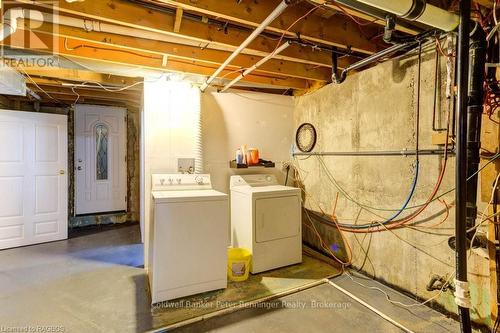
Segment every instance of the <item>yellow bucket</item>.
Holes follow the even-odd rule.
[[[249,275],[251,259],[251,254],[248,250],[241,248],[228,248],[228,262],[227,273],[229,280],[238,282],[247,280]]]

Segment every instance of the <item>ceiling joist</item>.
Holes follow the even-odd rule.
[[[367,36],[375,36],[378,32],[377,27],[364,26],[362,32],[358,25],[349,18],[338,13],[328,18],[312,15],[301,20],[298,20],[315,7],[300,3],[288,7],[282,15],[267,27],[266,31],[282,34],[294,38],[298,35],[304,40],[327,45],[348,48],[361,53],[370,54],[376,52],[376,46]],[[252,27],[257,27],[282,0],[269,0],[257,2],[251,1],[189,0],[157,0],[158,3],[162,3],[174,8],[182,8],[187,11],[195,12]],[[286,30],[296,22],[292,29]]]
[[[87,42],[83,44],[77,40],[67,40],[63,37],[58,37],[56,42],[58,47],[54,50],[57,54],[65,57],[90,60],[114,64],[125,65],[148,69],[157,70],[165,72],[174,72],[189,73],[203,75],[209,75],[213,73],[218,66],[204,63],[197,61],[192,61],[176,59],[170,59],[165,65],[162,57],[152,53],[125,51],[122,49],[110,46],[104,48],[101,44]],[[283,75],[279,77],[254,72],[243,79],[246,81],[261,84],[278,86],[296,89],[305,89],[310,85],[308,81]],[[24,49],[24,30],[19,30],[4,41],[8,46]],[[221,76],[228,79],[232,79],[239,74],[239,70],[227,69],[221,73]],[[39,34],[38,37],[42,42],[48,45],[52,42],[52,36],[47,34]]]
[[[230,54],[230,52],[205,48],[203,49],[195,46],[144,39],[128,36],[98,32],[87,32],[82,29],[66,26],[60,26],[54,33],[59,36],[81,41],[97,43],[106,46],[111,46],[123,49],[157,54],[161,56],[166,55],[170,57],[192,61],[199,61],[211,64],[220,65]],[[329,68],[277,59],[271,59],[260,67],[258,71],[270,74],[285,75],[302,79],[322,81],[330,81],[331,71]],[[243,54],[241,54],[231,64],[243,69],[249,68],[262,58],[261,57]],[[45,23],[40,25],[33,25],[37,27],[31,30],[43,33],[51,33],[53,29],[49,24]],[[344,68],[351,63],[345,57],[339,60],[339,67]],[[29,21],[26,21],[24,28],[29,27]]]
[[[219,25],[208,24],[201,21],[183,18],[179,33],[174,32],[175,20],[175,14],[153,10],[130,2],[117,0],[73,2],[69,3],[63,0],[58,0],[57,9],[61,14],[67,14],[85,17],[105,22],[163,34],[176,37],[185,38],[198,42],[200,47],[204,48],[213,45],[233,49],[239,46],[250,35],[250,30],[234,29],[221,29]],[[292,61],[328,67],[332,66],[330,52],[323,52],[310,47],[294,44],[276,58]],[[267,37],[261,34],[249,45],[246,52],[262,56],[266,56],[276,48],[279,37]],[[39,7],[48,8],[43,1],[18,0],[28,6],[35,4]],[[376,50],[372,43],[372,51]]]

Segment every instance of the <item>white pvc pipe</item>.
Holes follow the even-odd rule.
[[[252,66],[248,68],[241,74],[226,85],[220,90],[220,92],[224,92],[247,75],[275,56],[290,46],[290,42],[286,42],[283,44],[271,53],[262,59]]]
[[[236,56],[242,52],[265,28],[275,20],[288,6],[288,0],[283,0],[263,22],[257,27],[225,61],[202,85],[200,89],[203,93],[205,90],[212,82]]]
[[[453,31],[458,25],[459,21],[459,17],[455,14],[435,6],[428,4],[426,4],[422,15],[416,19],[416,21],[445,31]],[[409,13],[413,6],[414,0],[357,0],[357,1],[384,11],[392,13],[398,16],[403,16],[408,13]]]

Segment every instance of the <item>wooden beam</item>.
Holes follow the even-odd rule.
[[[211,44],[232,49],[236,48],[249,36],[250,32],[238,29],[229,29],[225,31],[218,26],[184,18],[178,34],[173,31],[175,15],[149,9],[131,2],[118,0],[74,2],[70,3],[63,0],[59,0],[56,7],[60,14],[70,14],[143,30],[161,33],[167,35],[189,39],[199,42],[201,47]],[[331,55],[327,52],[323,52],[307,47],[292,45],[276,58],[328,67],[331,67]],[[276,48],[277,40],[260,35],[248,46],[247,51],[263,56],[269,54]],[[34,4],[39,7],[54,9],[41,0],[17,0],[29,8]]]
[[[116,86],[120,87],[133,85],[144,80],[141,78],[134,78],[112,75],[105,74],[82,70],[58,68],[28,67],[23,67],[21,72],[25,72],[36,80],[35,76],[46,78],[46,80],[51,80],[55,81],[57,79],[64,81],[83,82],[90,82],[99,83],[106,86]]]
[[[300,96],[303,96],[307,94],[313,93],[313,92],[318,90],[325,86],[325,83],[321,82],[315,82],[312,86],[307,89],[299,90],[295,90],[292,94],[296,97]]]
[[[312,14],[301,20],[299,19],[315,7],[302,3],[295,5],[289,6],[282,15],[268,26],[265,30],[294,37],[299,33],[302,39],[331,46],[350,47],[356,51],[368,54],[375,52],[377,46],[366,36],[375,36],[378,32],[378,26],[365,26],[362,33],[359,26],[352,20],[337,13],[328,19]],[[187,11],[191,11],[234,22],[247,26],[257,27],[282,0],[269,0],[256,2],[252,1],[245,1],[241,2],[235,1],[205,0],[157,0],[174,8],[183,8]],[[288,31],[287,29],[298,20],[300,20]]]
[[[37,92],[43,93],[44,91],[50,94],[66,95],[70,95],[76,97],[77,94],[83,97],[88,97],[98,99],[108,100],[125,101],[131,101],[139,104],[143,95],[135,93],[127,92],[110,92],[103,89],[99,90],[90,89],[78,87],[73,87],[74,91],[69,87],[60,86],[58,87],[50,86],[46,86],[37,83],[37,86],[33,84],[29,84],[29,88]]]
[[[30,76],[30,80],[28,80],[28,84],[33,81],[40,86],[59,87],[66,83],[71,83],[76,84],[84,82],[88,80],[77,80],[79,81],[69,80],[65,79],[64,73],[68,70],[62,69],[40,70],[33,70],[27,67],[23,68]],[[137,94],[141,94],[143,86],[139,84],[129,88],[125,91],[133,92]],[[102,88],[97,85],[93,85],[92,83],[88,83],[89,87],[85,87],[88,89],[102,90]],[[104,82],[100,83],[111,88],[115,88],[115,86]],[[52,77],[47,77],[46,75],[50,75]],[[121,86],[116,86],[117,88]]]
[[[54,32],[59,36],[89,42],[98,43],[102,45],[109,45],[125,49],[137,51],[154,53],[162,56],[165,55],[180,59],[201,61],[206,63],[219,65],[224,62],[230,54],[230,52],[174,43],[144,39],[134,37],[98,32],[87,32],[82,29],[66,26],[59,26]],[[260,67],[258,71],[272,74],[285,75],[310,80],[331,81],[331,69],[329,68],[283,60],[271,59]],[[249,68],[262,58],[261,57],[242,54],[232,62],[232,65],[242,68]],[[45,33],[50,33],[54,30],[50,24],[46,23],[37,26],[30,31]],[[339,67],[344,68],[352,63],[346,57],[339,59]],[[30,22],[26,21],[20,28],[26,28],[30,26]]]
[[[140,107],[140,104],[134,103],[130,101],[104,100],[106,99],[87,97],[81,97],[77,100],[76,96],[67,95],[63,94],[50,94],[54,99],[47,97],[46,95],[42,96],[44,103],[50,102],[58,104],[61,103],[65,103],[69,105],[74,104],[76,100],[77,103],[96,104],[112,106],[127,106]]]
[[[84,44],[80,41],[69,40],[70,45],[79,45],[78,47],[66,48],[64,37],[59,37],[58,42],[58,47],[56,51],[61,56],[85,59],[113,64],[125,65],[167,72],[167,71],[205,75],[211,75],[218,66],[207,64],[197,61],[187,61],[176,59],[170,59],[167,65],[163,67],[163,57],[159,57],[158,55],[144,52],[133,52],[109,46],[104,48],[100,44],[88,42]],[[250,75],[245,76],[244,81],[261,84],[279,86],[296,89],[306,89],[310,83],[306,80],[282,76],[271,76],[254,72]],[[14,34],[1,42],[14,48],[24,48],[24,31],[19,29]],[[238,75],[239,71],[228,68],[221,73],[221,77],[231,79]],[[39,34],[38,36],[41,41],[49,45],[49,40],[53,37],[47,34]]]
[[[176,13],[174,25],[174,31],[175,33],[179,33],[183,16],[183,8],[181,7],[177,7],[176,9]]]

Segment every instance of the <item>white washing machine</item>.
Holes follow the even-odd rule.
[[[211,184],[209,175],[167,174],[153,174],[152,179],[152,192],[154,211],[148,239],[145,249],[149,251],[149,258],[148,273],[152,299],[152,303],[156,303],[212,290],[227,288],[227,252],[229,220],[229,206],[227,194],[213,190]]]
[[[279,185],[275,175],[243,175],[231,177],[231,231],[232,245],[250,250],[252,255],[251,273],[257,273],[302,262],[301,202],[301,189]]]

